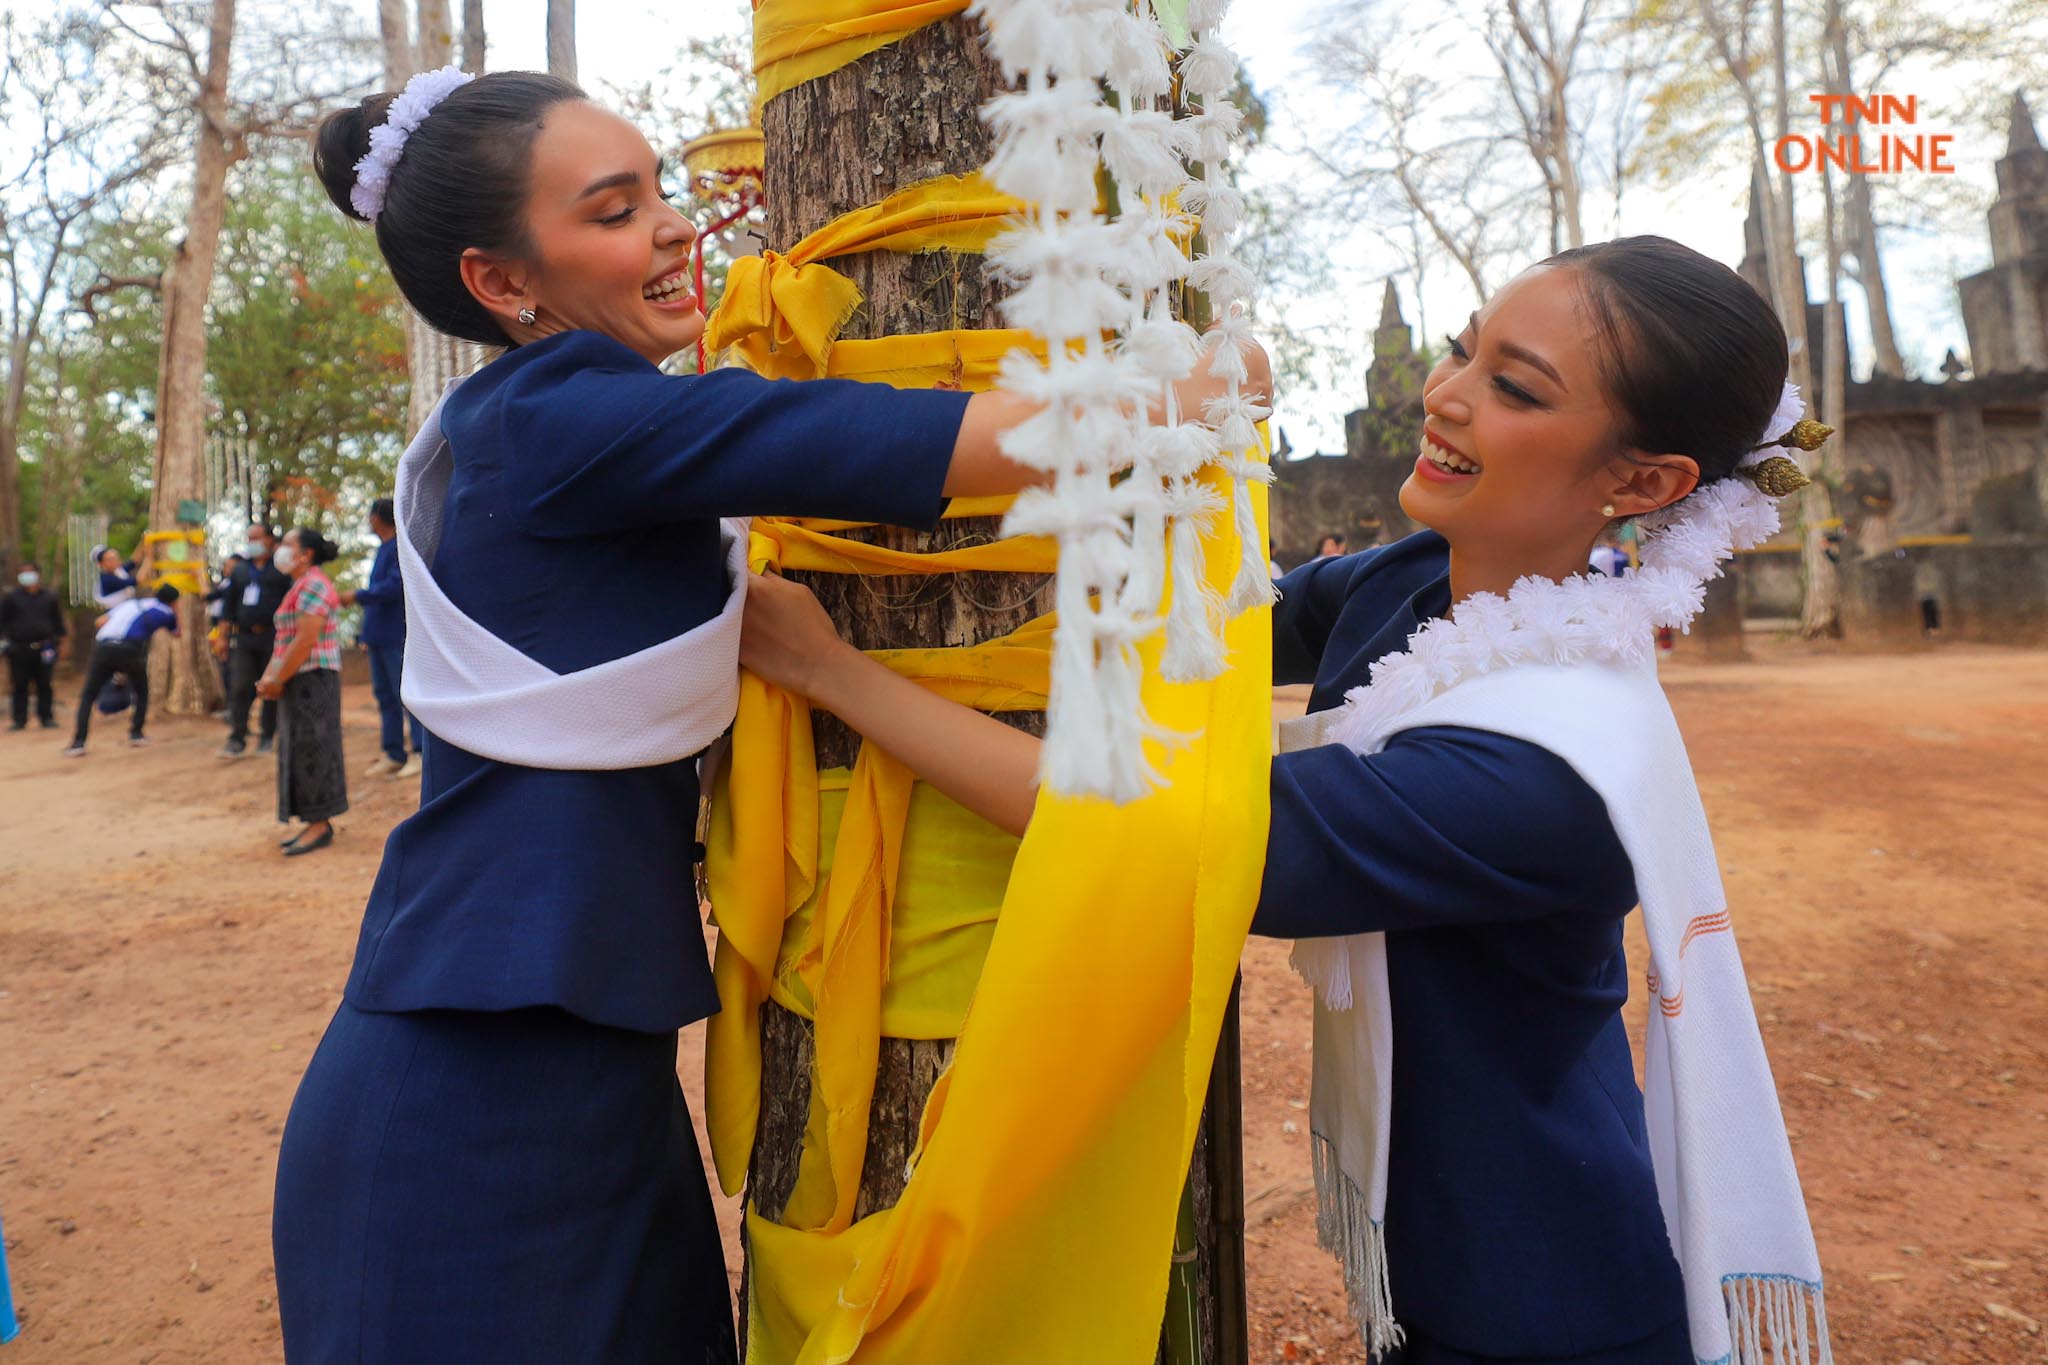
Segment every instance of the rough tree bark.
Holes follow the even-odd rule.
[[[929,27],[831,74],[773,98],[765,107],[767,232],[770,244],[782,251],[832,218],[925,179],[980,169],[992,146],[977,110],[1003,86],[972,21],[956,17]],[[1050,576],[981,574],[875,578],[793,573],[817,593],[843,635],[862,648],[965,645],[1007,632],[1051,608]],[[835,258],[828,264],[858,284],[867,301],[842,334],[849,339],[999,325],[997,288],[978,255],[874,253]],[[779,1221],[794,1183],[809,1100],[812,1047],[810,1024],[771,1002],[763,1007],[761,1110],[749,1176],[749,1196],[764,1217]],[[952,1054],[952,1041],[882,1040],[857,1217],[892,1206],[901,1195],[926,1096]],[[997,518],[950,520],[930,534],[885,527],[849,533],[896,549],[929,552],[992,540],[1001,533]],[[819,766],[850,765],[860,742],[835,717],[814,715]],[[1205,1271],[1212,1269],[1218,1237],[1209,1200],[1207,1141],[1196,1153]],[[1204,1337],[1216,1340],[1217,1302],[1213,1291],[1203,1297]],[[1010,724],[1042,734],[1043,714],[1003,715]],[[1221,1240],[1237,1250],[1234,1226]]]
[[[151,529],[176,528],[181,500],[205,501],[205,460],[207,331],[206,311],[224,216],[225,183],[230,165],[242,155],[242,141],[229,124],[227,102],[229,65],[235,18],[235,0],[212,0],[208,25],[206,65],[198,96],[198,127],[191,200],[184,237],[165,272],[163,291],[163,339],[160,355]],[[180,634],[158,646],[151,660],[152,690],[168,714],[206,714],[219,700],[218,674],[207,651],[204,602],[190,593],[179,604]]]

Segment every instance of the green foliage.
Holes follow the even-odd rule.
[[[233,174],[209,312],[210,432],[246,434],[259,466],[258,498],[269,515],[351,526],[367,499],[385,493],[403,440],[408,384],[399,302],[369,233],[336,214],[293,143],[278,155],[245,160]],[[180,228],[173,216],[181,195],[161,192],[119,219],[95,224],[78,244],[65,294],[90,306],[72,309],[35,356],[22,435],[25,540],[39,560],[61,562],[66,515],[102,511],[111,517],[113,542],[124,550],[139,537],[147,517],[162,329],[161,297],[147,282],[173,257]]]
[[[253,161],[239,166],[228,208],[211,308],[208,369],[223,428],[250,435],[271,472],[270,501],[278,503],[287,479],[328,499],[360,500],[383,491],[402,446],[407,409],[408,379],[398,297],[369,234],[335,212],[311,173],[295,161]]]

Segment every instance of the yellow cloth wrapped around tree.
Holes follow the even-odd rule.
[[[825,374],[838,334],[864,298],[855,283],[819,262],[842,255],[879,250],[914,253],[941,250],[976,252],[1023,211],[1023,203],[998,191],[979,173],[925,181],[832,220],[784,253],[769,251],[732,262],[719,304],[707,321],[705,344],[712,352],[734,347],[749,367],[769,377],[808,378]]]
[[[891,822],[909,811],[908,783],[879,763],[851,790],[832,854],[833,882],[805,935],[799,979],[816,973],[819,1047],[814,1123],[783,1227],[750,1214],[749,1360],[757,1364],[1150,1361],[1158,1335],[1177,1203],[1203,1101],[1214,1043],[1258,890],[1268,814],[1270,619],[1258,609],[1227,625],[1232,669],[1209,683],[1168,684],[1157,678],[1157,639],[1147,645],[1146,711],[1190,742],[1157,758],[1171,784],[1125,807],[1043,792],[1013,868],[952,1066],[927,1101],[914,1173],[895,1209],[850,1221],[859,1164],[845,1153],[865,1140],[864,1096],[873,1092],[869,1027],[879,1039],[891,942],[888,916],[907,841]],[[709,868],[721,935],[716,967],[724,1010],[711,1029],[709,1122],[723,1186],[736,1190],[748,1159],[759,1101],[758,1005],[773,990],[787,919],[818,887],[818,785],[803,707],[745,677],[722,830],[714,828]],[[1228,518],[1205,538],[1210,585],[1227,588],[1238,558]]]
[[[757,106],[806,81],[817,79],[922,28],[966,10],[969,0],[856,0],[851,6],[847,0],[757,0],[753,27]]]

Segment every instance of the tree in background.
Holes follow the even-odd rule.
[[[23,550],[20,450],[31,399],[31,375],[55,361],[43,351],[68,302],[66,269],[82,238],[118,211],[132,192],[153,180],[171,154],[153,119],[99,76],[102,33],[86,14],[66,11],[30,26],[14,13],[0,19],[0,116],[10,131],[10,146],[0,160],[0,285],[0,348],[0,540],[0,570],[10,582]],[[58,565],[64,559],[40,553],[38,561]]]
[[[575,0],[547,0],[546,13],[546,50],[548,73],[573,82],[577,80],[577,57],[575,37]]]

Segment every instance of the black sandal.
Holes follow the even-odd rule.
[[[329,824],[326,830],[310,842],[294,842],[284,849],[284,857],[299,856],[325,848],[332,844],[336,831],[334,826]]]

